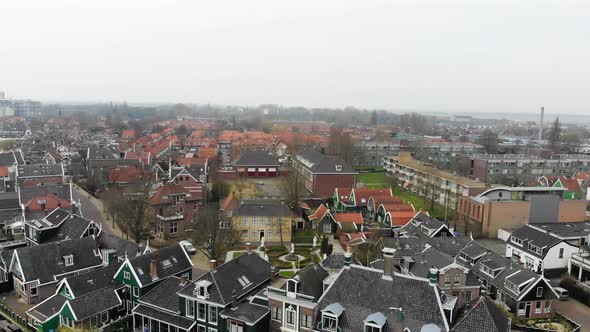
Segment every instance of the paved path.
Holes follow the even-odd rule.
[[[569,300],[565,301],[554,301],[553,303],[554,309],[563,315],[575,321],[582,326],[581,327],[580,332],[590,332],[590,308],[582,303],[570,298]]]
[[[73,187],[73,199],[76,201],[80,200],[82,213],[85,218],[95,221],[97,223],[102,225],[104,230],[110,233],[124,238],[121,231],[115,226],[113,229],[112,221],[103,213],[104,209],[104,206],[101,200],[96,198],[92,196],[83,189],[74,184]]]

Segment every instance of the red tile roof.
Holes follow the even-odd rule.
[[[123,130],[121,135],[123,139],[124,138],[134,138],[135,136],[135,130],[133,129],[126,129],[124,130]]]
[[[343,223],[354,223],[358,225],[362,225],[364,222],[363,218],[361,213],[355,213],[334,213],[333,215],[336,222]]]
[[[69,208],[71,206],[71,202],[67,199],[60,198],[53,195],[47,196],[37,196],[26,202],[25,207],[29,212],[36,212],[43,211],[41,201],[45,201],[45,210],[51,211],[59,207],[65,208]]]
[[[113,167],[108,170],[108,183],[112,183],[131,182],[140,180],[142,173],[140,169],[136,167],[132,166],[119,166],[117,167]]]
[[[564,188],[565,188],[569,191],[576,192],[582,192],[582,190],[579,183],[577,179],[573,178],[568,178],[561,176],[563,177],[559,177],[559,180]]]
[[[316,210],[313,214],[308,217],[309,220],[320,220],[324,217],[326,213],[329,213],[329,210],[326,205],[322,204],[316,209]]]
[[[392,222],[392,226],[403,226],[407,224],[417,213],[418,212],[406,210],[392,210],[394,211],[390,211]]]
[[[172,203],[172,196],[178,194],[187,194],[186,190],[183,186],[173,183],[166,183],[168,184],[161,185],[153,195],[149,198],[149,204],[153,205],[166,204]],[[193,201],[199,198],[191,196],[185,196],[185,201]]]
[[[9,175],[9,167],[7,166],[0,166],[0,177],[8,177]]]

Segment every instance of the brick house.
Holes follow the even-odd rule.
[[[336,187],[342,187],[353,188],[355,185],[355,180],[357,172],[353,169],[351,165],[336,157],[332,156],[328,156],[316,151],[306,151],[295,156],[292,161],[292,171],[298,172],[303,180],[306,189],[310,192],[318,196],[330,197],[334,192]]]
[[[279,173],[279,167],[280,165],[276,158],[267,152],[263,151],[252,151],[246,150],[234,163],[234,168],[238,176],[245,177],[276,177]]]
[[[196,221],[197,215],[199,208],[202,204],[202,196],[198,195],[194,195],[189,191],[179,184],[173,183],[168,183],[164,184],[160,184],[156,191],[149,197],[149,203],[156,215],[156,231],[158,235],[164,238],[176,237],[191,227],[191,223]]]

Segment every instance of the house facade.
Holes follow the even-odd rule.
[[[242,232],[241,241],[246,242],[259,242],[264,238],[266,243],[270,243],[285,242],[291,242],[291,231],[293,220],[293,213],[288,206],[281,202],[253,200],[242,200],[240,204],[232,213],[231,218],[234,228]]]
[[[295,156],[292,161],[292,171],[298,172],[303,181],[305,188],[310,192],[316,195],[321,196],[328,197],[333,194],[335,188],[340,187],[346,187],[351,188],[355,186],[355,180],[357,172],[347,163],[335,157],[322,154],[316,151],[307,151]]]

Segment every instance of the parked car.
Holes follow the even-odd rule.
[[[193,244],[188,241],[184,240],[179,242],[185,249],[188,253],[192,255],[196,253],[196,249],[193,245]]]
[[[561,287],[554,287],[555,292],[559,295],[559,300],[566,300],[569,298],[569,294],[567,290]]]

